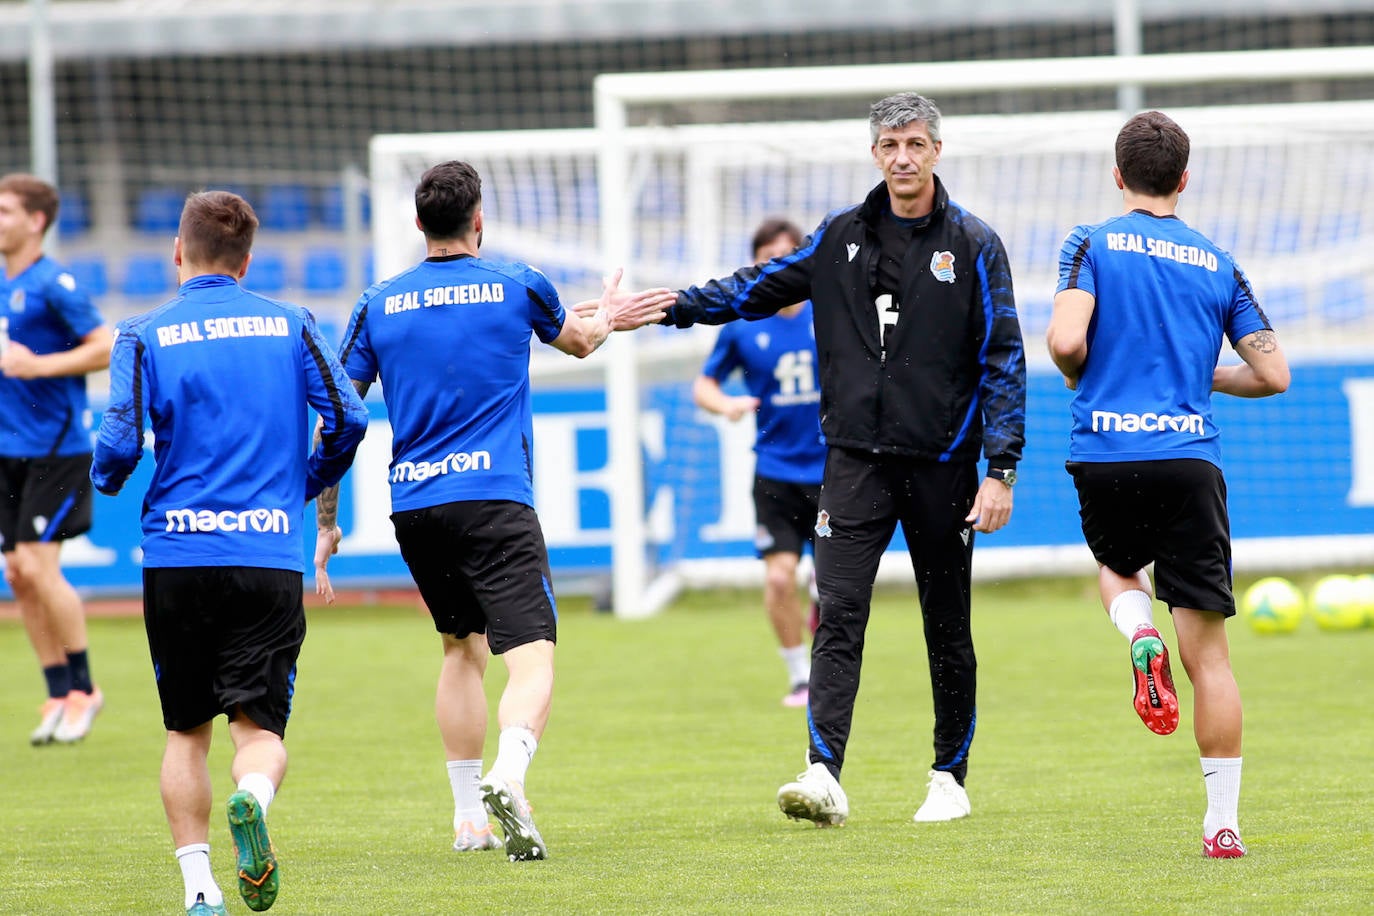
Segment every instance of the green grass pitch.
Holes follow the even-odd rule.
[[[825,831],[785,819],[775,805],[776,788],[803,768],[804,712],[780,707],[785,678],[756,591],[696,593],[653,620],[623,623],[572,598],[563,602],[553,718],[529,773],[528,791],[551,855],[546,862],[511,864],[499,853],[452,853],[451,801],[431,705],[441,649],[426,615],[412,607],[312,608],[288,739],[291,769],[269,819],[284,874],[274,914],[623,913],[1353,913],[1374,911],[1374,715],[1374,630],[1325,634],[1308,622],[1294,635],[1262,637],[1235,620],[1228,629],[1247,713],[1241,825],[1251,855],[1238,861],[1209,861],[1200,856],[1200,824],[1205,802],[1191,726],[1191,692],[1175,661],[1184,714],[1178,733],[1164,739],[1147,732],[1131,710],[1127,644],[1103,617],[1089,581],[1056,581],[978,587],[973,598],[980,676],[978,723],[968,781],[973,817],[949,824],[913,825],[930,761],[931,708],[918,609],[910,592],[886,591],[876,597],[844,783],[852,805],[848,826]],[[83,745],[29,748],[42,683],[18,621],[0,623],[0,914],[180,914],[181,885],[159,799],[157,775],[164,738],[140,619],[95,619],[90,625],[93,665],[108,705]],[[237,898],[221,805],[230,792],[227,730],[219,720],[212,768],[218,802],[212,822],[212,863],[232,914],[249,912]],[[505,677],[495,659],[488,673],[493,698]],[[1168,640],[1167,613],[1155,612]]]

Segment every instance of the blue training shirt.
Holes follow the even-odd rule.
[[[27,458],[86,454],[91,451],[90,424],[85,375],[23,380],[0,375],[0,457]],[[13,278],[0,276],[0,317],[7,317],[9,338],[42,355],[73,350],[85,336],[103,325],[102,318],[72,275],[51,258],[44,256]]]
[[[243,290],[229,275],[196,276],[182,285],[176,298],[149,312],[120,322],[111,361],[110,401],[98,432],[90,477],[101,492],[118,493],[143,454],[145,417],[150,418],[156,466],[143,505],[143,562],[146,567],[242,566],[304,571],[302,516],[307,501],[342,478],[367,427],[367,411],[308,310]],[[313,407],[322,419],[321,442],[311,451],[314,428],[307,407]]]
[[[389,472],[393,510],[414,510],[462,500],[509,500],[533,506],[532,465],[533,430],[529,370],[531,332],[546,344],[560,335],[566,315],[557,293],[543,274],[525,265],[459,255],[431,258],[367,290],[356,305],[345,332],[341,358],[350,378],[369,384],[380,379],[393,434],[392,459]]]
[[[819,485],[823,478],[826,451],[819,423],[820,393],[812,305],[808,299],[798,313],[789,317],[778,314],[760,320],[723,325],[701,373],[723,384],[736,369],[741,370],[747,391],[760,402],[756,419],[756,473],[763,477],[791,483]]]
[[[1088,334],[1088,356],[1072,402],[1070,460],[1088,462],[1134,461],[1199,458],[1221,467],[1219,432],[1213,418],[1210,389],[1224,334],[1233,346],[1245,336],[1270,327],[1246,278],[1231,256],[1178,218],[1134,211],[1098,224],[1074,227],[1060,251],[1058,290],[1080,289],[1096,297]]]

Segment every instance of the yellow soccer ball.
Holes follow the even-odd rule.
[[[1365,622],[1365,611],[1358,599],[1355,579],[1347,575],[1330,575],[1319,580],[1313,588],[1310,598],[1310,611],[1318,626],[1324,630],[1350,630],[1362,627]]]
[[[1302,594],[1289,580],[1279,577],[1270,577],[1259,580],[1249,587],[1244,594],[1240,609],[1241,615],[1255,632],[1263,634],[1285,633],[1294,631],[1300,625],[1305,609],[1305,602]]]

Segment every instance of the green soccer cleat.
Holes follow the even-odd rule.
[[[532,809],[523,792],[523,787],[518,783],[490,774],[479,785],[487,811],[501,826],[505,836],[504,844],[507,857],[511,862],[518,861],[542,860],[547,857],[547,850],[532,817]]]
[[[237,872],[239,892],[247,906],[254,911],[265,911],[274,904],[279,888],[279,871],[276,856],[270,840],[261,808],[256,798],[249,792],[240,789],[231,796],[227,805],[228,821],[237,856]]]

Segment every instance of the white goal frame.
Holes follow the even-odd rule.
[[[1134,87],[1374,78],[1374,46],[1340,48],[933,63],[730,70],[600,75],[594,82],[594,113],[599,146],[598,165],[603,264],[632,264],[632,203],[621,191],[629,185],[633,133],[628,112],[636,106],[677,103],[866,96],[877,98],[897,91],[916,90],[937,98],[980,92]],[[679,581],[677,572],[651,582],[646,555],[645,497],[639,468],[639,396],[634,335],[620,334],[610,342],[606,376],[611,462],[619,482],[612,501],[613,553],[612,606],[618,616],[630,618],[652,615],[670,600]],[[988,564],[990,550],[979,560],[980,573],[1004,566],[1003,576],[1022,570],[1069,572],[1092,568],[1086,551],[1057,548],[1009,550],[1006,564]],[[1257,556],[1281,559],[1289,553],[1257,545]],[[634,279],[627,273],[623,285],[633,289]],[[1369,554],[1369,545],[1359,546],[1360,556]]]

